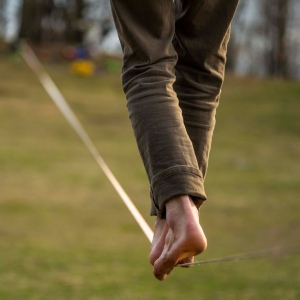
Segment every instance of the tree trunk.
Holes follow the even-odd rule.
[[[66,40],[71,43],[78,43],[78,44],[82,43],[84,34],[82,26],[83,18],[83,12],[85,8],[85,5],[84,0],[68,0],[66,10],[66,19],[67,23],[66,34]]]
[[[6,22],[5,9],[7,4],[7,0],[0,0],[0,35],[2,38],[5,34],[6,28]]]
[[[288,12],[289,0],[278,0],[278,8],[277,29],[277,46],[276,48],[278,49],[277,56],[276,61],[277,59],[277,67],[278,75],[285,78],[290,76],[289,75],[288,68],[287,45],[287,32]]]
[[[53,0],[23,0],[23,4],[21,14],[21,22],[19,34],[19,38],[25,38],[35,43],[40,43],[42,40],[42,32],[43,34],[42,22],[44,17],[51,14],[54,8]]]
[[[266,0],[262,3],[263,7],[263,18],[264,22],[263,37],[267,44],[264,56],[265,56],[265,64],[268,75],[272,76],[276,76],[286,78],[290,77],[289,67],[288,69],[289,61],[289,56],[288,58],[289,49],[287,36],[289,15],[289,8],[290,0],[273,0],[272,4],[271,6],[269,0]]]

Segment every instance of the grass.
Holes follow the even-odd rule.
[[[88,151],[51,101],[34,76],[24,63],[7,61],[3,57],[0,61],[0,248],[0,299],[52,300],[67,299],[77,300],[122,299],[196,299],[222,300],[275,299],[295,300],[300,298],[300,261],[297,255],[274,260],[261,259],[220,264],[209,264],[188,269],[176,269],[165,282],[158,282],[152,275],[152,266],[148,263],[149,243]],[[209,245],[201,260],[299,242],[300,230],[300,163],[300,83],[294,82],[227,77],[222,92],[206,181],[206,189],[209,199],[201,210],[201,222],[208,238]],[[108,75],[95,78],[81,78],[69,75],[64,66],[46,66],[50,74],[87,130],[109,167],[151,226],[155,220],[149,216],[149,184],[136,144],[128,115],[119,75]]]

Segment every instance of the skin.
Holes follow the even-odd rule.
[[[205,235],[199,222],[199,207],[196,206],[189,195],[182,195],[170,199],[166,204],[166,219],[156,219],[154,227],[154,234],[149,259],[151,264],[154,266],[153,273],[156,278],[161,281],[165,279],[172,271],[175,265],[185,263],[193,262],[195,256],[203,252],[207,246],[207,241]]]

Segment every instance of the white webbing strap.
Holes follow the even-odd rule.
[[[24,41],[21,48],[21,54],[28,65],[37,76],[39,80],[51,98],[70,124],[80,137],[110,181],[133,216],[151,243],[153,238],[153,233],[151,229],[128,196],[114,176],[100,155],[92,141],[64,98],[50,77],[47,73],[29,45]]]

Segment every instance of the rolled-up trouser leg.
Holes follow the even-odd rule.
[[[150,184],[150,195],[152,202],[151,215],[157,215],[161,218],[165,218],[165,203],[174,196],[186,194],[206,200],[203,184],[203,175],[199,169],[193,146],[183,122],[182,112],[172,86],[175,80],[175,73],[174,68],[178,57],[172,43],[175,30],[175,13],[173,0],[111,0],[113,17],[118,33],[124,55],[123,60],[121,80],[127,100],[127,107],[139,151],[147,173]]]
[[[175,0],[177,5],[181,4],[181,10],[179,7],[176,16],[175,34],[173,41],[174,47],[178,54],[178,61],[175,68],[176,81],[173,86],[179,100],[179,104],[182,110],[185,126],[192,143],[198,163],[199,169],[204,179],[206,174],[211,143],[215,122],[215,115],[218,104],[224,77],[224,72],[226,59],[227,45],[230,34],[230,25],[238,4],[238,0],[180,0]]]

